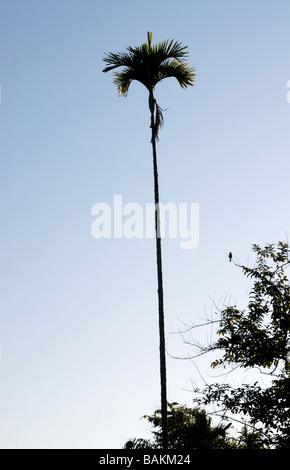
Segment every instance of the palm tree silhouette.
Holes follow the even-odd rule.
[[[162,268],[161,243],[159,202],[159,190],[156,145],[158,138],[158,132],[163,123],[162,109],[158,105],[154,96],[154,90],[156,85],[163,80],[170,77],[176,78],[182,88],[193,85],[195,77],[194,68],[189,68],[185,60],[188,54],[186,50],[188,46],[182,47],[180,42],[167,40],[162,42],[157,45],[152,45],[152,32],[148,32],[147,35],[148,42],[138,47],[128,47],[127,52],[113,53],[107,53],[103,59],[107,65],[102,72],[107,72],[122,66],[123,68],[121,72],[114,72],[114,82],[117,87],[119,96],[127,96],[130,85],[132,81],[136,80],[142,83],[147,89],[149,93],[149,106],[151,121],[151,138],[153,157],[154,190],[155,208],[155,223],[158,291],[159,328],[160,346],[160,368],[161,390],[161,399],[163,442],[164,449],[168,448],[167,413],[166,368],[165,343],[164,312]]]

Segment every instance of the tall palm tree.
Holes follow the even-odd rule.
[[[154,94],[155,86],[160,82],[166,78],[172,77],[176,78],[182,88],[193,85],[195,77],[194,68],[189,68],[185,60],[188,54],[186,50],[188,46],[182,47],[180,42],[167,40],[157,45],[152,45],[152,32],[147,33],[148,42],[138,47],[128,47],[126,52],[105,54],[104,61],[107,65],[102,72],[107,72],[119,67],[123,67],[122,72],[114,72],[114,82],[117,87],[119,96],[127,96],[130,85],[133,80],[141,82],[147,89],[149,93],[149,107],[151,119],[151,139],[153,155],[154,188],[155,208],[155,222],[158,290],[159,329],[160,341],[160,362],[161,396],[162,423],[163,435],[163,446],[166,450],[168,446],[167,427],[167,406],[166,373],[165,339],[163,289],[160,222],[159,201],[159,191],[157,161],[156,142],[158,139],[158,132],[163,123],[163,118],[162,111],[156,101]]]

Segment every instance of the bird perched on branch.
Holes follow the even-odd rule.
[[[229,256],[229,260],[231,263],[232,259],[232,254],[230,251]]]

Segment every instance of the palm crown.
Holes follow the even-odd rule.
[[[125,67],[121,72],[115,72],[114,77],[114,83],[116,84],[119,96],[126,96],[132,81],[136,80],[142,83],[148,90],[151,95],[157,83],[166,78],[173,77],[177,79],[181,87],[184,88],[194,84],[195,77],[194,68],[189,68],[186,58],[188,54],[186,50],[187,46],[181,46],[181,43],[173,40],[167,40],[162,42],[157,45],[152,45],[152,33],[147,32],[148,44],[145,43],[138,47],[127,47],[128,52],[114,53],[107,53],[103,59],[107,66],[103,71],[104,73],[119,67]]]

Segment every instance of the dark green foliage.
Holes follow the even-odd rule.
[[[250,432],[246,424],[245,423],[242,429],[242,430],[236,440],[233,440],[233,447],[239,449],[256,450],[265,448],[263,436],[260,431],[255,430],[251,431]]]
[[[153,449],[152,444],[149,440],[141,439],[142,438],[136,439],[134,438],[126,442],[123,448],[126,449]]]
[[[230,424],[225,424],[213,425],[211,418],[207,416],[205,410],[191,409],[176,403],[168,403],[168,449],[215,449],[230,448],[230,443],[226,436]],[[124,448],[129,449],[149,448],[158,449],[162,448],[162,421],[161,410],[156,410],[152,416],[144,416],[152,425],[154,429],[152,433],[154,437],[151,441],[140,439],[134,439],[130,440],[125,444]]]
[[[239,266],[245,275],[253,280],[253,286],[249,296],[248,309],[240,310],[235,306],[227,306],[221,312],[221,317],[218,330],[218,340],[206,350],[221,350],[223,354],[222,358],[213,362],[212,367],[231,365],[243,368],[257,368],[261,372],[272,377],[271,385],[267,387],[259,385],[258,382],[234,388],[227,384],[221,385],[217,384],[209,385],[202,391],[202,398],[197,400],[199,405],[218,404],[224,413],[228,411],[235,414],[243,414],[247,419],[249,426],[258,426],[262,433],[265,444],[280,447],[289,446],[290,438],[290,365],[287,361],[287,342],[290,336],[290,286],[285,271],[290,264],[288,243],[278,242],[277,247],[270,243],[263,248],[253,244],[253,250],[257,255],[257,261],[253,268]]]
[[[224,351],[224,357],[213,364],[237,363],[243,368],[257,366],[272,369],[277,367],[279,360],[285,361],[287,336],[289,332],[290,322],[290,286],[284,270],[289,264],[287,243],[278,242],[277,250],[273,245],[267,245],[263,250],[257,245],[252,246],[258,257],[256,266],[252,269],[244,266],[242,268],[245,275],[255,281],[251,293],[247,311],[240,311],[235,307],[229,306],[223,310],[218,333],[220,337],[214,346]]]

